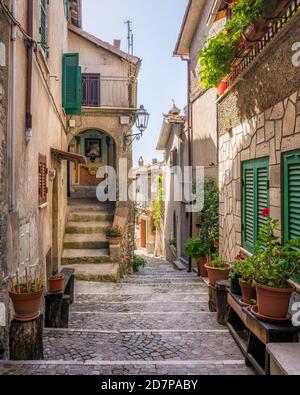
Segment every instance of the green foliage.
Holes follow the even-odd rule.
[[[257,243],[255,249],[255,256],[253,261],[255,273],[255,277],[254,279],[258,284],[265,285],[276,288],[286,288],[288,280],[300,273],[300,238],[291,240],[283,245],[280,242],[280,237],[275,234],[279,232],[279,221],[268,217],[266,225],[260,229]]]
[[[135,255],[133,259],[133,264],[132,262],[133,270],[134,272],[138,272],[139,271],[141,267],[145,267],[146,263],[145,259],[142,258],[142,257]]]
[[[122,237],[122,231],[120,227],[116,226],[112,226],[112,227],[107,228],[105,232],[107,238],[108,237]]]
[[[208,239],[212,242],[219,240],[219,191],[214,179],[210,177],[205,177],[204,184],[204,206],[202,212],[202,228],[201,232],[204,237]]]
[[[238,52],[238,44],[246,29],[252,25],[268,11],[274,4],[274,0],[239,0],[233,7],[233,17],[226,24],[223,30],[214,36],[208,39],[205,47],[199,53],[199,62],[201,66],[201,84],[204,89],[217,86],[231,71],[231,65]]]
[[[157,177],[157,187],[158,191],[157,193],[157,197],[153,205],[153,213],[154,211],[153,218],[154,225],[157,229],[158,228],[163,217],[164,207],[164,192],[163,185],[162,187],[163,181],[162,176],[158,176],[160,177]]]
[[[197,237],[199,238],[192,238],[187,240],[185,244],[185,253],[187,257],[190,257],[194,259],[198,259],[201,257],[210,255],[211,248],[212,246],[210,242],[206,239],[202,237]]]
[[[256,257],[250,257],[244,260],[237,260],[233,263],[231,271],[230,278],[234,278],[235,276],[241,279],[241,281],[246,282],[253,282],[253,281],[255,277],[255,261]]]
[[[172,246],[176,247],[177,245],[177,241],[174,237],[172,240],[171,238],[168,242],[170,246]]]
[[[214,268],[223,269],[225,270],[229,268],[227,261],[220,257],[218,257],[214,259],[209,263],[209,266]]]

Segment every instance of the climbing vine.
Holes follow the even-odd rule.
[[[154,226],[157,227],[159,226],[161,221],[163,217],[164,207],[164,195],[163,180],[162,176],[158,176],[156,181],[157,183],[157,197],[153,205],[153,218]]]
[[[238,0],[232,7],[233,17],[225,25],[224,29],[220,32],[207,40],[205,48],[199,52],[199,63],[201,67],[200,78],[201,76],[201,84],[204,89],[217,86],[222,80],[226,76],[230,73],[232,63],[238,52],[238,44],[245,32],[247,28],[254,24],[270,10],[274,6],[275,0]]]

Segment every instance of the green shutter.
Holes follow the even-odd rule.
[[[81,96],[82,98],[81,89],[82,84],[81,81],[81,68],[79,65],[79,53],[73,54],[63,54],[63,81],[62,85],[63,89],[62,98],[63,104],[66,114],[71,115],[81,115]]]
[[[68,21],[69,18],[69,0],[65,0],[66,17]]]
[[[285,242],[289,240],[300,236],[300,151],[294,151],[285,155],[284,156],[283,160],[284,170],[284,189],[283,193],[284,199],[284,240]]]
[[[47,57],[48,57],[48,8],[49,0],[40,0],[40,39],[41,45]]]
[[[268,159],[257,159],[259,160],[250,161],[243,163],[243,179],[242,202],[243,208],[242,231],[243,247],[250,252],[253,252],[259,231],[260,228],[265,225],[266,219],[263,218],[261,214],[263,209],[269,206],[269,166]]]

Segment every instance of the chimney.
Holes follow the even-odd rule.
[[[122,48],[121,47],[121,40],[119,40],[115,39],[113,43],[113,46],[118,49]]]

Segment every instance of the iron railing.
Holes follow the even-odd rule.
[[[235,82],[238,78],[250,65],[263,50],[272,40],[285,26],[292,17],[299,11],[300,7],[300,0],[292,0],[287,6],[285,12],[279,16],[265,21],[268,25],[267,31],[258,39],[253,42],[249,41],[248,44],[249,49],[246,53],[241,59],[237,66],[236,66],[228,77],[227,82],[227,87],[230,88]],[[236,60],[239,61],[238,57]]]
[[[82,105],[86,107],[107,107],[130,108],[136,108],[136,103],[137,81],[133,79],[113,77],[102,77],[98,74],[83,74],[82,79]]]

